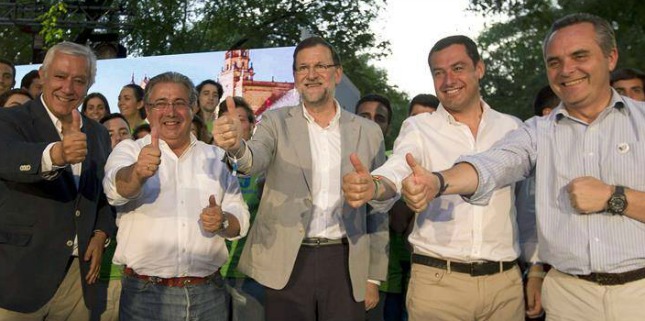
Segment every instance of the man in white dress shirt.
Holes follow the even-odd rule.
[[[524,320],[524,304],[521,274],[516,262],[520,254],[513,186],[506,186],[497,190],[487,206],[477,206],[467,203],[459,196],[440,196],[424,210],[417,214],[409,241],[413,245],[412,268],[406,303],[410,320]],[[438,41],[430,51],[429,62],[437,95],[441,103],[435,113],[425,113],[406,119],[394,146],[393,154],[383,166],[372,172],[372,177],[359,170],[344,177],[343,189],[347,200],[352,206],[358,206],[371,199],[388,199],[401,190],[403,180],[412,173],[412,165],[417,161],[426,168],[436,171],[451,167],[458,157],[486,150],[520,124],[519,120],[491,109],[482,99],[479,92],[479,81],[484,76],[485,67],[472,40],[464,36],[451,36]]]
[[[117,207],[119,230],[117,236],[118,243],[114,258],[115,263],[125,265],[120,306],[120,319],[125,320],[175,320],[192,319],[226,321],[227,317],[223,284],[218,269],[229,257],[223,238],[234,239],[245,236],[249,225],[249,212],[240,192],[237,179],[231,175],[222,160],[224,153],[221,149],[197,140],[190,131],[193,115],[191,107],[196,102],[196,92],[192,83],[186,76],[169,71],[152,78],[146,88],[145,103],[153,133],[138,141],[123,141],[114,150],[107,161],[104,185],[109,202]]]

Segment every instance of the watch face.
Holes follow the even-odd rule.
[[[621,214],[625,211],[627,204],[626,200],[624,196],[613,196],[609,201],[608,207],[610,212],[616,214]]]

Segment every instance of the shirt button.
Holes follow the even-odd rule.
[[[68,240],[66,243],[66,245],[70,247],[73,246],[73,241],[72,240]]]
[[[80,210],[76,210],[75,212],[75,216],[77,217],[80,217],[81,213]]]

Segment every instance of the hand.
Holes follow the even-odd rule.
[[[607,203],[613,192],[613,187],[595,178],[586,176],[588,177],[580,177],[573,180],[567,185],[567,189],[572,206],[578,213],[585,214],[600,212],[606,209]]]
[[[417,163],[412,154],[408,153],[406,156],[406,161],[413,172],[402,181],[402,193],[405,201],[409,208],[413,210],[414,212],[419,213],[425,210],[429,202],[433,200],[439,189],[439,182],[437,177]]]
[[[374,308],[378,305],[379,299],[379,292],[378,285],[375,284],[370,282],[367,282],[366,288],[365,299],[365,307],[366,311]]]
[[[342,188],[346,200],[349,205],[355,208],[358,208],[373,198],[375,191],[375,185],[371,176],[368,170],[361,162],[356,153],[352,153],[350,156],[350,161],[354,167],[354,171],[343,176]]]
[[[150,177],[154,176],[158,169],[161,161],[161,152],[159,146],[159,137],[157,128],[156,126],[151,129],[151,143],[143,147],[138,156],[137,162],[135,164],[134,171],[137,176],[141,179],[146,179]]]
[[[212,133],[215,145],[233,154],[237,154],[240,148],[240,143],[242,136],[241,124],[237,114],[237,112],[233,98],[229,96],[226,98],[227,114],[217,118],[213,124],[213,129]]]
[[[96,231],[91,238],[84,256],[84,261],[90,261],[90,267],[88,272],[85,278],[88,284],[93,284],[98,279],[102,261],[102,256],[106,239],[107,239],[106,233],[101,231]]]
[[[528,318],[536,318],[540,316],[543,312],[541,300],[541,291],[543,279],[539,277],[528,277],[525,289],[526,307],[526,314]]]
[[[87,137],[81,130],[81,118],[80,114],[77,110],[73,110],[71,114],[71,120],[65,121],[62,122],[62,130],[63,138],[61,142],[55,144],[50,151],[52,163],[58,166],[64,166],[68,164],[75,164],[83,162],[87,154]]]
[[[200,220],[203,227],[205,231],[212,233],[218,232],[221,228],[224,220],[224,216],[220,206],[219,207],[217,203],[214,195],[210,195],[209,200],[209,205],[203,209],[200,215]]]

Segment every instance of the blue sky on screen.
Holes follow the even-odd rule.
[[[96,83],[90,88],[89,92],[100,92],[107,97],[112,112],[118,112],[117,98],[122,86],[130,83],[134,74],[135,83],[139,84],[146,75],[149,79],[160,73],[171,71],[179,72],[191,78],[196,85],[206,79],[217,79],[224,63],[224,51],[213,52],[130,58],[102,60],[98,60]],[[265,81],[293,82],[291,67],[294,47],[282,47],[280,48],[250,49],[250,56],[255,72],[254,80]],[[22,65],[16,67],[16,81],[18,87],[23,76],[31,70],[36,69],[41,65]]]

